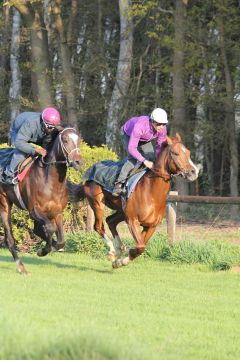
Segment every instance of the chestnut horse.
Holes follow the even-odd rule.
[[[79,148],[80,139],[75,129],[71,128],[60,128],[48,150],[47,156],[43,159],[39,156],[34,162],[25,178],[17,185],[11,185],[0,183],[0,212],[4,228],[5,240],[12,255],[16,263],[17,268],[20,273],[27,273],[23,264],[18,256],[11,226],[11,209],[13,204],[28,211],[31,217],[34,221],[34,233],[46,242],[46,246],[38,251],[38,256],[45,256],[51,251],[52,245],[58,250],[64,247],[64,240],[62,218],[62,212],[66,205],[68,200],[68,192],[66,186],[66,178],[67,166],[73,166],[76,170],[80,169],[82,159]],[[52,236],[56,232],[57,241],[53,241]]]
[[[114,268],[129,264],[129,262],[144,252],[145,247],[148,241],[151,237],[164,216],[166,207],[166,199],[170,189],[170,181],[173,176],[181,176],[189,181],[193,181],[197,179],[198,175],[198,170],[190,158],[190,152],[183,144],[180,137],[177,133],[174,138],[167,137],[166,145],[154,163],[154,169],[147,171],[137,184],[129,198],[125,200],[121,196],[115,197],[101,186],[93,181],[87,181],[84,185],[68,183],[70,197],[70,201],[74,202],[87,198],[94,212],[95,218],[94,229],[102,236],[109,248],[109,257],[112,261],[112,265]],[[129,229],[136,243],[136,248],[129,249],[127,257],[121,257],[123,247],[117,229],[117,225],[122,221],[126,221]],[[107,223],[115,241],[115,248],[112,242],[108,237],[105,231],[103,222],[104,210],[105,205],[117,212],[105,218]]]
[[[101,186],[93,181],[86,182],[85,185],[68,183],[70,195],[70,202],[78,201],[86,197],[95,214],[95,220],[94,229],[102,236],[109,248],[109,257],[113,260],[112,265],[114,268],[129,264],[129,262],[144,252],[145,246],[155,231],[157,226],[161,221],[165,213],[166,205],[166,199],[170,189],[170,181],[173,176],[181,176],[189,181],[193,181],[197,179],[198,175],[198,170],[190,158],[190,151],[183,145],[179,133],[173,138],[167,137],[166,145],[154,163],[154,169],[147,171],[137,184],[133,192],[126,201],[119,197],[115,197]],[[120,258],[123,247],[118,233],[116,228],[119,223],[125,220],[136,243],[136,248],[131,248],[127,257]],[[117,211],[105,219],[107,223],[115,241],[115,248],[105,232],[103,221],[105,203],[110,208]]]

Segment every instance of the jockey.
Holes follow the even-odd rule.
[[[155,108],[149,116],[142,116],[130,118],[123,126],[121,129],[122,139],[124,148],[128,153],[128,157],[126,162],[123,166],[117,179],[113,190],[112,195],[119,196],[122,191],[122,185],[126,180],[130,171],[135,167],[136,163],[138,168],[143,163],[148,169],[153,169],[153,161],[155,157],[155,153],[153,145],[153,140],[156,141],[156,156],[160,153],[162,144],[166,139],[167,131],[166,126],[168,123],[167,115],[166,111],[160,108]]]
[[[39,154],[43,157],[47,156],[47,151],[43,148],[38,148],[33,145],[34,144],[42,146],[42,145],[46,146],[52,140],[50,135],[56,127],[60,125],[60,114],[56,109],[51,107],[47,107],[41,112],[24,112],[18,115],[15,120],[12,126],[11,131],[11,144],[15,146],[16,148],[10,163],[6,168],[4,172],[4,181],[11,184],[15,174],[18,164],[25,160],[27,156]]]

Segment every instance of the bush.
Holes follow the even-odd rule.
[[[240,247],[237,245],[231,244],[227,242],[214,240],[215,241],[202,242],[184,241],[178,242],[170,246],[167,239],[167,236],[159,233],[157,233],[149,242],[143,254],[144,257],[146,257],[157,260],[167,261],[176,264],[194,264],[198,263],[207,265],[212,270],[228,270],[234,265],[240,264]],[[87,233],[82,231],[75,234],[70,234],[66,235],[66,240],[65,251],[84,253],[92,256],[95,258],[104,258],[107,254],[107,249],[102,238],[96,233]],[[124,244],[135,248],[135,244],[132,239],[123,239]]]
[[[230,269],[234,265],[240,264],[240,246],[223,241],[216,240],[212,241],[202,242],[183,241],[175,243],[172,247],[167,243],[166,239],[158,238],[154,246],[160,250],[157,257],[157,253],[153,256],[156,258],[178,264],[183,263],[187,264],[200,263],[208,265],[212,270],[226,270]],[[156,244],[158,240],[159,244]]]
[[[65,251],[70,252],[83,253],[89,255],[90,255],[95,258],[102,258],[106,257],[107,253],[107,248],[105,247],[104,240],[95,232],[86,232],[82,231],[75,234],[67,234],[66,236]]]

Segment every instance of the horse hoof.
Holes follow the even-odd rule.
[[[16,263],[18,272],[22,275],[28,275],[28,273],[25,268],[22,262],[18,261]]]
[[[119,268],[122,266],[122,260],[120,259],[116,259],[116,260],[112,262],[112,266],[114,269]]]
[[[108,254],[107,259],[112,262],[114,262],[116,260],[116,256],[113,254]]]
[[[124,257],[126,258],[122,259],[122,264],[123,266],[127,266],[129,264],[130,260],[130,258],[128,257]]]
[[[43,256],[42,253],[42,249],[40,249],[37,251],[37,255],[40,257]]]

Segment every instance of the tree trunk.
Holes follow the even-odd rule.
[[[21,76],[19,63],[20,53],[19,55],[20,41],[20,34],[21,16],[17,9],[13,9],[12,31],[11,46],[10,63],[11,71],[11,75],[12,75],[9,93],[11,114],[10,112],[10,129],[13,122],[19,113],[20,109],[21,83]],[[11,139],[9,135],[9,144]]]
[[[233,84],[231,72],[229,62],[227,51],[227,46],[225,40],[224,27],[224,23],[220,12],[219,17],[220,45],[222,59],[224,70],[226,89],[225,109],[226,115],[226,120],[228,127],[229,134],[230,160],[230,196],[238,196],[238,166],[239,160],[238,153],[237,138],[235,120],[235,114],[234,97]],[[238,218],[238,206],[232,206],[231,211],[233,218]]]
[[[32,63],[32,68],[33,76],[36,80],[37,89],[36,108],[41,109],[52,104],[51,79],[50,74],[51,74],[48,48],[48,44],[47,33],[43,19],[42,12],[42,4],[31,3],[26,0],[22,0],[21,2],[14,2],[13,6],[19,11],[30,32],[31,53]]]
[[[9,56],[10,40],[9,42],[11,32],[10,17],[10,7],[6,4],[1,11],[1,21],[0,44],[0,49],[1,47],[0,56],[0,111],[0,115],[2,122],[0,125],[0,140],[5,142],[8,138],[9,123],[8,116],[8,95],[6,89],[8,89],[8,83],[9,65],[8,60],[9,62]]]
[[[132,21],[129,17],[129,12],[130,8],[131,0],[119,0],[120,18],[121,29],[120,30],[120,49],[115,84],[112,95],[109,107],[107,122],[106,135],[106,144],[114,150],[119,151],[118,142],[119,120],[120,114],[122,110],[124,99],[127,95],[127,91],[129,86],[131,70],[132,54],[133,37],[132,30]]]
[[[175,17],[174,23],[175,25],[175,43],[173,59],[173,123],[171,124],[174,131],[178,131],[182,137],[183,137],[186,132],[186,105],[184,83],[184,47],[186,7],[182,0],[176,0]],[[180,195],[188,194],[188,183],[184,181],[180,178],[176,178],[176,186],[178,191]],[[186,203],[185,205],[180,207],[186,207]]]
[[[67,39],[62,18],[61,13],[62,0],[55,0],[52,6],[52,11],[54,15],[55,19],[55,23],[54,24],[56,28],[58,34],[59,52],[63,73],[63,80],[64,96],[66,100],[67,110],[67,116],[68,120],[73,126],[78,127],[77,116],[77,112],[75,92],[74,77],[72,71],[71,63],[70,58],[70,52],[68,48]]]

